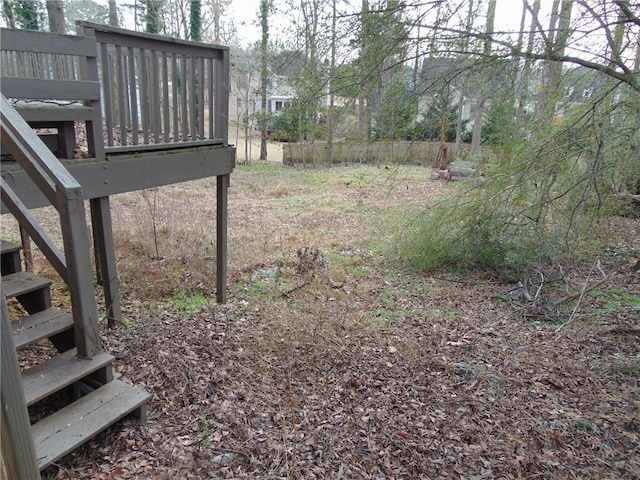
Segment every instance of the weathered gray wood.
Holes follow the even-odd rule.
[[[140,53],[140,73],[141,77],[140,86],[140,93],[141,105],[143,138],[145,144],[149,144],[149,133],[151,121],[150,103],[149,99],[150,95],[149,90],[149,84],[147,66],[147,57],[146,50],[141,48],[139,51]]]
[[[27,122],[45,122],[84,121],[93,117],[93,109],[77,103],[62,106],[51,104],[36,102],[31,103],[17,103],[13,106]],[[40,127],[37,125],[32,125],[36,128]]]
[[[224,50],[221,64],[217,64],[217,78],[215,84],[215,136],[222,139],[224,144],[228,145],[228,112],[229,90],[229,52]]]
[[[99,84],[95,82],[72,80],[24,79],[26,78],[3,77],[1,86],[3,94],[8,98],[50,99],[63,100],[77,100],[81,99],[94,100],[99,100],[100,97]]]
[[[31,368],[22,373],[22,381],[26,402],[29,406],[78,381],[103,368],[110,366],[114,360],[114,356],[104,353],[98,354],[89,360],[77,358],[76,349],[71,349]]]
[[[84,103],[91,107],[91,116],[85,119],[87,141],[89,154],[95,158],[104,159],[104,142],[101,103],[100,99],[93,100],[89,99],[82,99]],[[82,78],[99,83],[98,68],[96,56],[88,57],[80,57],[80,71]]]
[[[187,51],[193,55],[219,59],[223,51],[229,51],[229,47],[198,42],[183,40],[178,38],[132,31],[115,27],[83,21],[78,21],[75,23],[84,29],[90,29],[94,31],[99,41],[102,42],[127,46],[139,47],[151,50],[158,49],[158,43],[163,45],[162,49],[170,53],[181,53]]]
[[[18,363],[9,325],[9,317],[6,303],[6,299],[3,295],[0,300],[1,304],[0,349],[1,354],[0,371],[0,382],[2,419],[1,426],[1,443],[2,459],[10,479],[31,480],[41,479],[38,470],[34,445],[24,393],[21,382]]]
[[[107,131],[107,145],[112,146],[114,145],[114,141],[113,128],[114,124],[113,113],[113,100],[110,85],[111,84],[103,79],[110,79],[112,74],[111,59],[108,53],[107,44],[101,42],[100,47],[100,62],[103,80],[102,83],[102,91],[104,102],[104,112]],[[91,30],[87,33],[93,34],[93,30]]]
[[[214,98],[216,93],[215,90],[210,90],[208,93],[208,107],[209,111],[208,122],[208,136],[210,139],[215,138],[215,123],[216,119],[215,110]],[[211,82],[215,82],[216,77],[214,77],[214,61],[207,61],[208,69],[207,75]]]
[[[55,203],[55,184],[51,176],[51,170],[58,171],[51,159],[55,157],[41,141],[31,128],[9,103],[3,95],[0,99],[0,133],[2,142],[35,182],[39,188],[51,203]]]
[[[197,103],[199,98],[197,80],[198,77],[197,68],[198,59],[190,56],[188,60],[190,74],[189,77],[188,105],[190,106],[190,130],[189,132],[190,140],[197,140],[198,129],[197,116],[198,110],[203,107]]]
[[[95,43],[93,39],[89,37],[76,35],[66,35],[2,28],[0,31],[0,42],[3,50],[11,51],[32,52],[36,54],[49,53],[69,55],[88,56],[95,55]]]
[[[4,276],[21,271],[21,260],[20,255],[21,245],[6,241],[7,240],[0,239],[0,249],[1,259],[0,263],[1,275]]]
[[[234,147],[218,146],[167,150],[160,152],[153,152],[124,155],[126,154],[108,156],[108,161],[70,161],[65,164],[74,177],[83,185],[83,193],[86,199],[109,196],[115,194],[177,183],[231,173],[235,166]],[[16,193],[28,208],[36,208],[50,204],[47,200],[24,172],[17,170],[8,171],[4,169],[2,173],[4,179]],[[2,213],[7,212],[6,206],[2,205]]]
[[[189,78],[188,71],[189,73],[187,58],[185,55],[180,55],[180,70],[182,81],[181,95],[182,117],[182,132],[183,140],[189,140],[189,135],[190,131],[189,126],[188,92],[189,88]]]
[[[139,130],[138,95],[136,85],[135,52],[133,48],[129,48],[128,56],[129,62],[129,92],[131,107],[132,133],[132,143],[136,146],[139,142],[137,134]]]
[[[46,278],[37,276],[29,272],[21,272],[23,271],[7,275],[2,277],[2,289],[3,293],[7,298],[11,298],[36,291],[49,288],[52,283],[52,281]]]
[[[165,152],[172,147],[178,152],[183,148],[204,147],[209,146],[222,145],[223,143],[222,139],[217,139],[213,138],[208,140],[188,141],[183,141],[176,145],[168,145],[161,143],[157,144],[117,146],[106,148],[107,154],[111,155],[125,153],[152,152],[156,151],[159,152]]]
[[[2,277],[2,286],[3,294],[10,298],[14,297],[20,302],[27,312],[31,314],[51,308],[51,304],[50,287],[51,281],[45,278],[35,276],[30,272],[19,272]]]
[[[67,407],[37,423],[32,428],[39,468],[43,469],[122,418],[143,407],[150,397],[147,393],[140,390],[119,380],[114,380],[90,393]]]
[[[122,323],[122,315],[120,305],[119,283],[118,279],[114,245],[109,197],[90,199],[90,204],[96,260],[99,281],[103,288],[104,292],[107,322],[109,327],[113,328],[116,322]]]
[[[160,103],[161,99],[160,92],[160,83],[158,57],[158,52],[155,50],[150,50],[150,57],[151,72],[150,81],[150,89],[151,93],[150,98],[150,106],[152,122],[151,123],[150,128],[154,136],[154,143],[159,143],[162,141],[160,136],[161,130],[161,116]]]
[[[126,100],[125,96],[127,93],[125,85],[125,72],[122,51],[122,47],[118,44],[116,47],[116,53],[115,60],[117,76],[115,80],[116,82],[115,89],[118,100],[117,104],[119,111],[119,120],[120,140],[122,145],[127,145],[127,123],[125,102]]]
[[[76,188],[58,192],[59,198],[60,217],[63,235],[64,249],[66,253],[67,267],[67,283],[69,288],[74,322],[75,341],[79,357],[84,358],[90,358],[101,350],[101,345],[98,328],[97,305],[93,286],[91,256],[81,188]]]
[[[163,142],[171,142],[170,135],[171,132],[170,121],[169,86],[169,75],[168,70],[169,66],[167,53],[162,51],[161,65],[162,63],[162,100],[163,122]]]
[[[11,327],[16,348],[22,348],[45,338],[51,337],[73,328],[73,321],[71,315],[53,308],[44,310],[11,322]]]
[[[226,303],[227,293],[227,260],[228,204],[228,192],[230,175],[221,175],[217,177],[216,243],[216,260],[217,264],[216,275],[216,297],[218,303]]]
[[[174,52],[171,57],[172,59],[172,74],[171,74],[173,89],[172,87],[173,105],[172,103],[173,111],[173,142],[180,142],[179,104],[178,97],[177,81],[177,57]]]
[[[30,212],[27,207],[13,190],[7,183],[4,178],[0,178],[0,197],[2,200],[2,205],[8,209],[18,221],[21,226],[35,242],[52,265],[56,271],[63,279],[67,279],[66,262],[64,256],[47,233],[43,229]]]
[[[205,114],[207,111],[205,101],[205,91],[207,90],[205,80],[205,63],[203,58],[196,59],[198,63],[197,74],[199,75],[199,79],[197,83],[198,87],[197,96],[198,94],[198,126],[197,133],[199,139],[206,139],[207,137],[204,127],[205,123]]]

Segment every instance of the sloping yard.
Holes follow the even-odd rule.
[[[182,479],[251,478],[272,479],[547,478],[640,479],[640,275],[630,268],[640,250],[640,221],[619,218],[606,227],[617,235],[600,257],[551,268],[545,278],[556,275],[557,287],[541,290],[534,303],[518,297],[514,284],[504,283],[490,273],[462,275],[413,271],[392,253],[404,224],[453,186],[429,179],[428,169],[355,166],[306,170],[259,164],[237,167],[230,192],[230,300],[225,306],[214,303],[215,181],[206,181],[115,197],[113,207],[126,322],[113,331],[104,330],[104,345],[116,358],[121,375],[153,394],[147,425],[119,424],[44,473],[50,479]]]

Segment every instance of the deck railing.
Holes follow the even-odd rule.
[[[75,330],[75,337],[78,356],[89,359],[101,349],[98,328],[97,308],[92,276],[90,247],[84,208],[84,200],[80,185],[46,146],[4,96],[0,94],[0,131],[2,142],[8,149],[11,154],[59,213],[64,247],[64,256],[4,179],[0,179],[2,201],[35,242],[69,287]]]
[[[102,92],[106,145],[109,152],[170,148],[193,143],[221,143],[226,145],[228,141],[227,126],[229,75],[229,48],[180,40],[163,36],[132,32],[122,29],[85,22],[78,22],[79,33],[95,37],[98,45],[100,79]]]

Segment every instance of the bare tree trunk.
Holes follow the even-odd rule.
[[[328,122],[327,143],[328,160],[329,164],[333,164],[333,138],[335,125],[334,122],[334,104],[335,100],[334,95],[334,90],[333,79],[335,74],[336,62],[336,0],[332,0],[332,15],[331,38],[331,55],[329,81],[329,109],[327,121]]]
[[[5,18],[10,29],[11,28],[16,28],[16,22],[12,3],[8,0],[3,0],[2,5],[3,15]]]
[[[117,11],[116,0],[109,0],[108,2],[109,16],[109,25],[117,27],[119,26],[118,16]]]
[[[554,0],[553,7],[551,14],[547,44],[547,53],[559,56],[564,56],[567,41],[570,34],[570,23],[573,4],[573,0]],[[562,74],[563,63],[556,61],[547,61],[543,74],[544,83],[543,90],[540,92],[537,113],[537,120],[545,122],[553,118],[558,98],[560,85]]]
[[[50,32],[63,34],[66,33],[66,25],[65,18],[63,0],[48,0],[46,3],[47,11],[49,22],[49,28]]]
[[[267,57],[268,53],[268,42],[269,38],[268,23],[269,10],[270,4],[269,0],[261,0],[260,7],[260,16],[262,35],[260,48],[261,56],[261,83],[260,87],[261,93],[261,117],[260,121],[261,129],[260,160],[264,161],[267,160],[267,95],[268,73]]]
[[[456,157],[458,157],[462,140],[462,119],[464,103],[467,94],[466,81],[461,88],[461,91],[459,92],[458,107],[456,122],[456,130],[455,153]],[[463,53],[467,51],[469,40],[471,27],[473,23],[474,5],[474,0],[470,0],[467,18],[465,27],[466,35],[463,35],[461,42],[461,50]]]
[[[530,81],[532,60],[528,57],[527,57],[524,62],[521,79],[520,91],[516,116],[516,123],[518,126],[522,126],[524,119],[524,115],[529,94],[529,87]],[[533,51],[537,21],[540,9],[540,0],[535,0],[534,3],[530,28],[527,46],[527,52],[530,53]]]
[[[480,90],[474,118],[473,132],[471,149],[473,153],[478,150],[481,142],[482,124],[484,113],[487,93],[486,88],[486,77]],[[496,0],[489,0],[489,4],[487,14],[487,21],[485,31],[487,35],[484,45],[484,53],[485,59],[488,59],[491,53],[492,43],[491,39],[493,34],[496,6]]]

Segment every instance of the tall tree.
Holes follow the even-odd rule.
[[[385,87],[399,79],[395,76],[404,74],[401,67],[406,59],[408,35],[405,22],[402,16],[405,8],[404,4],[397,0],[381,1],[372,9],[368,0],[362,0],[360,19],[361,27],[358,41],[360,48],[359,57],[360,81],[359,79],[360,94],[359,101],[360,135],[368,139],[371,135],[372,121],[372,115],[377,111],[380,100],[384,94]]]
[[[7,0],[3,0],[2,5],[2,14],[9,28],[17,28],[16,21],[16,17],[14,13],[14,9],[13,2]]]
[[[109,18],[109,25],[117,27],[119,26],[118,14],[117,9],[116,0],[108,0]]]
[[[144,0],[145,8],[146,6],[145,17],[146,26],[145,31],[148,33],[158,34],[161,33],[163,26],[163,21],[162,12],[163,0]]]
[[[57,33],[64,34],[66,31],[66,25],[64,9],[64,2],[61,0],[48,0],[46,3],[48,16],[49,26],[49,31],[53,33]]]
[[[190,5],[190,39],[194,41],[202,41],[202,27],[201,0],[191,0]]]
[[[478,95],[474,117],[472,137],[472,152],[479,149],[481,141],[483,117],[484,116],[485,104],[487,100],[489,76],[484,75],[484,79],[478,90]],[[489,0],[485,33],[485,37],[483,49],[483,55],[487,62],[491,55],[492,47],[492,37],[494,33],[494,26],[496,7],[496,0]]]
[[[37,0],[12,0],[14,1],[5,0],[3,3],[3,13],[8,20],[8,23],[14,27],[31,30],[41,30],[41,3]]]
[[[269,76],[268,64],[269,42],[269,16],[271,5],[271,0],[260,0],[260,24],[261,28],[260,57],[260,87],[261,105],[260,128],[261,132],[260,155],[260,160],[264,161],[267,160],[267,91]]]
[[[560,92],[563,65],[563,61],[552,60],[552,58],[561,57],[565,56],[567,46],[567,42],[571,33],[570,24],[573,5],[573,0],[554,0],[553,8],[551,14],[546,46],[546,54],[549,58],[544,67],[543,76],[543,86],[538,96],[537,116],[538,120],[544,122],[553,117]]]
[[[518,106],[516,116],[516,124],[521,127],[523,125],[526,106],[530,95],[530,89],[531,73],[533,60],[527,55],[524,60],[521,75],[521,79],[518,98]],[[530,55],[534,50],[535,43],[536,25],[535,20],[538,18],[540,9],[540,0],[534,0],[533,7],[531,13],[531,23],[529,28],[527,46],[525,51]],[[525,14],[529,12],[529,6],[528,1],[524,0],[523,5],[523,23],[525,20]],[[521,28],[524,34],[524,26],[521,22]]]

